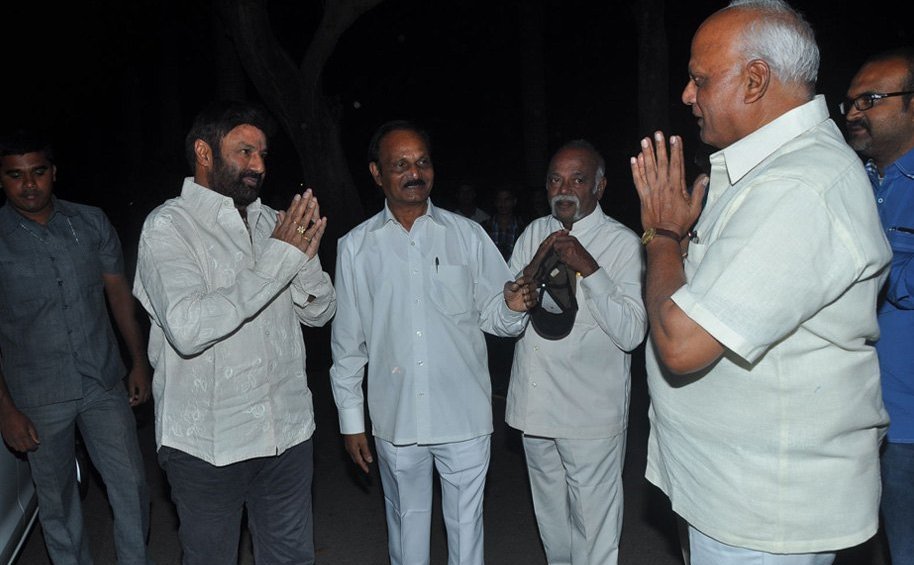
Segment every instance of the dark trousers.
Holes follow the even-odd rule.
[[[236,565],[238,558],[238,548],[243,510],[247,508],[249,529],[252,537],[255,562],[259,565],[284,564],[314,564],[314,554],[311,489],[313,473],[313,441],[309,439],[274,457],[257,458],[219,467],[175,449],[163,446],[159,451],[159,461],[166,474],[171,487],[171,497],[177,508],[179,519],[179,537],[183,552],[183,565]]]
[[[884,525],[893,565],[914,565],[914,444],[887,442],[884,446],[881,459],[883,488],[881,503]]]
[[[121,383],[106,391],[96,380],[83,377],[83,398],[49,405],[22,408],[37,430],[41,443],[37,450],[27,454],[39,501],[39,515],[49,556],[56,565],[93,564],[87,532],[83,529],[83,515],[76,479],[75,432],[78,427],[93,464],[103,478],[107,497],[113,512],[115,546],[118,562],[123,565],[145,565],[147,561],[146,537],[149,524],[149,496],[142,455],[139,448],[134,415],[128,403],[126,390]]]

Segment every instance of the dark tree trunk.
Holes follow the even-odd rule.
[[[323,17],[300,66],[295,63],[275,38],[270,25],[265,0],[217,0],[220,14],[233,41],[244,69],[263,100],[286,132],[299,157],[304,185],[313,188],[320,201],[322,213],[330,219],[325,241],[332,242],[364,218],[363,208],[344,155],[341,141],[339,105],[325,96],[322,90],[321,76],[326,62],[343,32],[363,13],[382,0],[337,0],[325,3]]]

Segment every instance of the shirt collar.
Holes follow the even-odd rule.
[[[214,218],[224,211],[232,211],[240,220],[240,215],[231,198],[196,183],[193,177],[185,177],[180,197],[187,200],[192,208],[206,214],[210,214]],[[261,200],[258,198],[247,206],[247,214],[251,227],[255,224],[261,210]]]
[[[884,175],[880,176],[878,168],[872,159],[868,159],[865,164],[866,171],[870,179],[874,186],[878,187],[883,179],[889,177],[889,173],[892,168],[897,168],[900,174],[910,179],[914,179],[914,148],[903,155],[893,163],[887,167]]]
[[[15,228],[22,222],[35,223],[19,213],[7,202],[0,210],[0,221],[4,233],[8,233]],[[74,205],[68,201],[60,200],[52,193],[51,198],[53,212],[48,220],[48,224],[58,212],[65,217],[74,217],[78,215],[78,211]]]
[[[574,234],[580,233],[588,230],[598,225],[602,218],[603,214],[601,206],[599,202],[592,212],[586,216],[574,222],[569,233]],[[553,216],[549,216],[549,225],[551,232],[557,231],[564,228],[563,223]]]
[[[904,176],[914,179],[914,149],[911,149],[897,160],[893,165],[897,167]]]
[[[394,216],[390,210],[386,198],[384,208],[377,224],[372,227],[370,231],[375,231],[384,227],[391,222],[400,225],[398,220]],[[416,222],[425,217],[439,225],[444,225],[441,217],[441,213],[439,209],[433,205],[432,200],[428,199],[426,212],[416,218]]]
[[[755,167],[791,140],[815,127],[829,118],[828,112],[823,95],[816,95],[814,99],[785,113],[769,123],[734,143],[712,155],[712,161],[723,160],[728,176],[730,185],[734,185]]]

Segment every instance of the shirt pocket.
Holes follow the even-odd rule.
[[[0,303],[14,305],[38,299],[47,293],[52,291],[50,281],[46,280],[47,274],[43,277],[37,264],[39,259],[32,257],[25,259],[0,260],[0,289],[3,293],[3,299]]]
[[[441,312],[447,315],[455,315],[465,313],[471,309],[473,293],[469,270],[466,266],[458,265],[437,265],[432,267],[429,297],[432,304]]]
[[[692,279],[696,270],[701,263],[707,251],[707,245],[693,241],[689,243],[687,250],[687,255],[684,261],[684,270],[687,282]]]
[[[892,227],[887,230],[887,237],[893,252],[914,253],[914,228],[904,228]]]

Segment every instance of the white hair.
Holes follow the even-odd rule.
[[[742,34],[742,44],[741,51],[747,60],[759,59],[767,62],[773,73],[780,81],[787,83],[800,83],[812,87],[817,79],[820,58],[819,51],[812,28],[802,15],[782,0],[732,0],[725,9],[745,9],[759,12],[761,16],[752,20]]]

